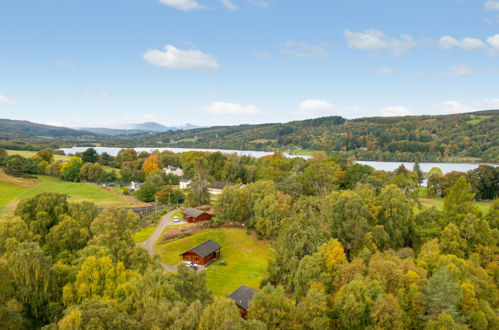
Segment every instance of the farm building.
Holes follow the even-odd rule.
[[[250,302],[255,294],[257,293],[257,291],[251,288],[244,285],[242,285],[235,291],[230,295],[229,294],[228,298],[233,300],[236,304],[239,309],[240,313],[243,318],[246,318],[248,311]]]
[[[191,180],[185,179],[181,179],[179,183],[179,188],[184,190],[188,188],[191,182]]]
[[[177,177],[182,177],[184,174],[183,170],[179,167],[169,166],[163,169],[163,172],[167,175],[171,174],[174,175],[179,176]]]
[[[204,221],[209,221],[212,217],[212,215],[206,212],[193,208],[188,208],[184,210],[183,209],[182,213],[184,217],[184,220],[188,222],[193,223]]]
[[[220,257],[220,252],[221,246],[213,240],[208,240],[180,254],[182,261],[189,261],[195,264],[204,266]]]

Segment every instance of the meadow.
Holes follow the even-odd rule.
[[[29,198],[41,193],[48,192],[56,192],[70,196],[69,200],[74,202],[87,201],[93,202],[99,207],[127,206],[125,207],[144,206],[147,204],[140,202],[129,196],[123,196],[111,189],[100,186],[96,184],[67,182],[55,177],[37,175],[37,179],[31,179],[15,178],[7,175],[2,171],[0,171],[0,214],[12,214],[18,202],[25,198]]]
[[[219,228],[201,232],[184,238],[174,240],[169,242],[156,244],[155,249],[155,253],[159,255],[162,262],[170,264],[177,264],[180,260],[179,254],[209,239],[214,240],[222,246],[221,253],[221,259],[211,264],[207,269],[207,286],[215,296],[227,296],[235,290],[241,285],[246,285],[255,289],[259,289],[260,283],[264,277],[268,262],[274,258],[274,252],[267,242],[261,241],[252,235],[248,235],[243,229],[231,228]],[[228,265],[220,265],[221,260],[225,261]]]
[[[8,155],[19,155],[26,158],[30,158],[36,155],[37,152],[35,151],[14,150],[13,150],[7,150]],[[69,156],[63,155],[54,155],[54,160],[57,161],[67,161],[71,158]]]

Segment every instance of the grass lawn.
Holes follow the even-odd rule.
[[[295,150],[289,151],[288,153],[292,155],[310,156],[317,150],[301,149],[297,149]]]
[[[38,176],[38,179],[29,179],[13,178],[0,171],[0,212],[11,214],[20,200],[32,197],[38,194],[46,192],[55,192],[65,194],[71,196],[69,200],[74,202],[87,201],[93,202],[100,207],[125,206],[141,206],[146,205],[129,197],[122,196],[112,191],[95,184],[66,182],[58,178],[47,176]]]
[[[211,264],[207,271],[207,286],[215,296],[227,296],[235,290],[241,285],[245,285],[257,289],[264,276],[269,261],[274,257],[274,253],[267,243],[258,240],[254,237],[246,234],[245,230],[233,228],[219,228],[202,232],[183,238],[172,241],[162,244],[157,244],[156,251],[160,256],[162,261],[166,263],[173,264],[180,262],[179,254],[190,248],[211,238],[222,246],[221,253],[221,259],[227,262],[226,266],[219,265],[219,260]],[[216,270],[211,268],[215,266]]]
[[[133,239],[135,243],[139,243],[143,242],[148,239],[151,234],[156,230],[157,226],[157,225],[149,227],[148,227],[141,230],[133,235]]]
[[[35,155],[36,155],[37,152],[35,151],[27,151],[11,150],[7,150],[8,155],[20,155],[26,158],[30,158]],[[67,161],[71,158],[69,156],[63,155],[54,155],[54,160],[57,161],[61,160],[62,161]]]
[[[443,209],[443,198],[436,198],[420,197],[420,201],[423,206],[426,207],[431,207],[433,206],[441,210]],[[491,203],[489,202],[475,202],[475,203],[482,212],[483,214],[487,214],[489,210]]]

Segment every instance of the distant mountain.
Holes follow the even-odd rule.
[[[144,122],[146,123],[133,124],[126,128],[129,129],[133,129],[146,131],[151,132],[162,132],[180,130],[186,130],[198,128],[201,128],[201,126],[197,126],[189,123],[179,126],[166,126],[156,122]]]
[[[10,139],[18,137],[39,137],[48,138],[75,137],[89,136],[94,137],[98,134],[84,130],[79,130],[62,127],[40,124],[27,121],[4,119],[0,119],[0,139]]]
[[[79,128],[77,129],[89,131],[101,135],[111,135],[109,136],[125,135],[129,136],[145,134],[150,133],[157,133],[171,131],[184,130],[188,130],[202,127],[194,125],[188,123],[184,125],[180,126],[166,126],[159,123],[153,122],[146,122],[144,123],[123,125],[119,128],[110,128],[88,127]]]

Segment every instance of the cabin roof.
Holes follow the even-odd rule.
[[[218,251],[221,247],[219,244],[214,241],[210,239],[180,254],[181,255],[183,255],[190,251],[191,251],[203,258],[204,258],[214,252]]]
[[[183,214],[193,218],[197,218],[198,217],[204,213],[206,212],[199,210],[198,209],[190,207],[181,212],[183,213]]]
[[[258,291],[244,285],[242,285],[228,297],[228,298],[233,300],[237,305],[245,310],[248,310],[250,301],[251,301],[253,297]]]

